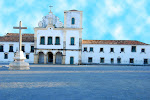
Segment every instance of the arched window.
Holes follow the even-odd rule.
[[[48,37],[48,45],[51,45],[52,43],[52,37]]]
[[[43,45],[45,44],[45,37],[43,35],[40,39],[40,44]]]
[[[75,18],[72,18],[72,22],[70,23],[75,24]]]
[[[71,37],[71,45],[74,45],[74,37]]]
[[[60,38],[58,37],[56,37],[55,43],[56,45],[60,45]]]

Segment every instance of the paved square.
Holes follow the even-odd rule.
[[[150,66],[112,66],[94,65],[88,66],[84,65],[80,66],[60,65],[31,65],[31,69],[27,71],[10,71],[6,69],[8,68],[0,68],[0,100],[55,100],[97,100],[102,99],[111,100],[109,99],[115,100],[119,99],[120,100],[146,100],[150,99]]]

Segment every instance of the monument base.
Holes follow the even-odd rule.
[[[13,62],[9,64],[9,70],[29,70],[30,68],[29,67],[29,63],[22,61],[16,61],[14,62]]]
[[[17,52],[14,58],[14,62],[10,63],[9,66],[9,70],[29,70],[30,68],[29,67],[29,63],[28,63],[23,60],[27,59],[24,57],[23,51],[18,51],[20,52]]]

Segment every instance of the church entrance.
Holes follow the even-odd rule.
[[[56,64],[62,64],[62,53],[58,52],[56,54]]]
[[[53,63],[53,53],[52,52],[48,52],[47,57],[48,55],[47,63]]]
[[[39,56],[38,63],[44,63],[44,53],[43,52],[39,52]]]

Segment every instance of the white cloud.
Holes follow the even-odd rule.
[[[0,0],[0,8],[2,8],[3,2],[3,0]]]
[[[118,40],[122,40],[123,39],[124,40],[129,39],[124,35],[124,31],[122,26],[121,25],[117,25],[114,30],[113,30],[111,34],[114,38]]]
[[[146,20],[147,24],[150,24],[150,16],[146,18],[148,19]]]
[[[105,0],[105,5],[106,3],[104,10],[106,10],[105,14],[106,13],[108,13],[109,16],[118,15],[120,15],[123,10],[121,6],[121,4],[120,6],[117,2],[117,4],[113,2],[115,1],[111,0]]]
[[[87,6],[87,1],[85,0],[81,0],[71,1],[71,3],[68,2],[68,0],[58,0],[55,6],[58,8],[56,9],[55,10],[56,13],[61,12],[63,12],[65,10],[78,9],[81,7],[83,8]]]
[[[32,5],[32,3],[36,0],[16,0],[16,3],[17,7],[21,7],[25,5]]]
[[[4,25],[0,23],[0,35],[5,35],[7,33],[12,32],[13,28],[12,29],[11,25],[4,26]]]
[[[19,16],[16,23],[18,26],[19,21],[22,21],[23,26],[27,26],[31,28],[32,27],[37,27],[38,26],[38,22],[42,20],[43,14],[39,12],[33,12],[35,13],[29,14],[24,13],[17,15]]]

